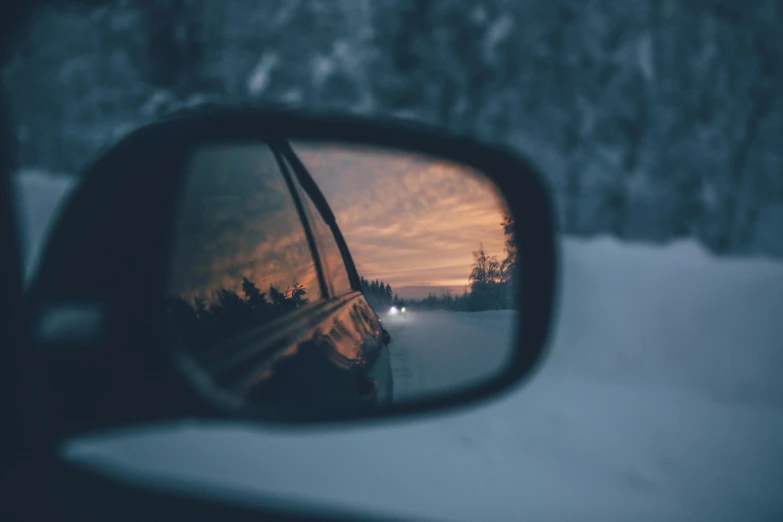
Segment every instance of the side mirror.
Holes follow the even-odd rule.
[[[540,177],[528,163],[508,151],[436,129],[399,122],[240,107],[209,107],[179,113],[136,131],[105,152],[87,171],[52,233],[29,296],[41,356],[59,433],[66,436],[93,429],[190,416],[308,424],[396,416],[444,409],[495,395],[529,375],[544,354],[554,304],[555,256],[551,202]]]

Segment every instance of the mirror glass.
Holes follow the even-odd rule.
[[[513,221],[494,185],[482,174],[466,166],[403,151],[335,143],[246,141],[203,144],[192,151],[186,166],[175,211],[165,310],[172,353],[193,379],[221,397],[273,419],[327,419],[452,394],[495,378],[511,360],[518,320],[513,289],[516,278],[516,244]]]

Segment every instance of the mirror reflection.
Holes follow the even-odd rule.
[[[332,143],[256,142],[204,144],[191,153],[181,186],[172,235],[168,291],[165,300],[172,349],[199,371],[198,379],[274,418],[316,419],[349,415],[419,399],[445,396],[495,377],[509,363],[517,320],[514,292],[517,253],[514,224],[494,186],[486,177],[466,166],[408,152]]]

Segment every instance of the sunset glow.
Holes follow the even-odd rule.
[[[297,142],[292,145],[325,195],[350,248],[360,274],[371,279],[379,278],[390,284],[403,297],[421,297],[445,287],[459,293],[466,287],[473,262],[472,252],[483,243],[486,253],[503,258],[505,237],[501,226],[504,206],[493,185],[479,173],[466,167],[408,153],[380,149]]]

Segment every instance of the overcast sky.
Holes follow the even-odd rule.
[[[394,290],[404,297],[424,297],[430,291],[439,292],[441,287],[449,287],[460,293],[465,286],[473,263],[472,253],[482,242],[488,254],[504,258],[503,203],[491,183],[472,169],[430,158],[386,150],[299,142],[292,145],[327,198],[350,249],[360,274],[370,279],[378,278],[391,284]]]

